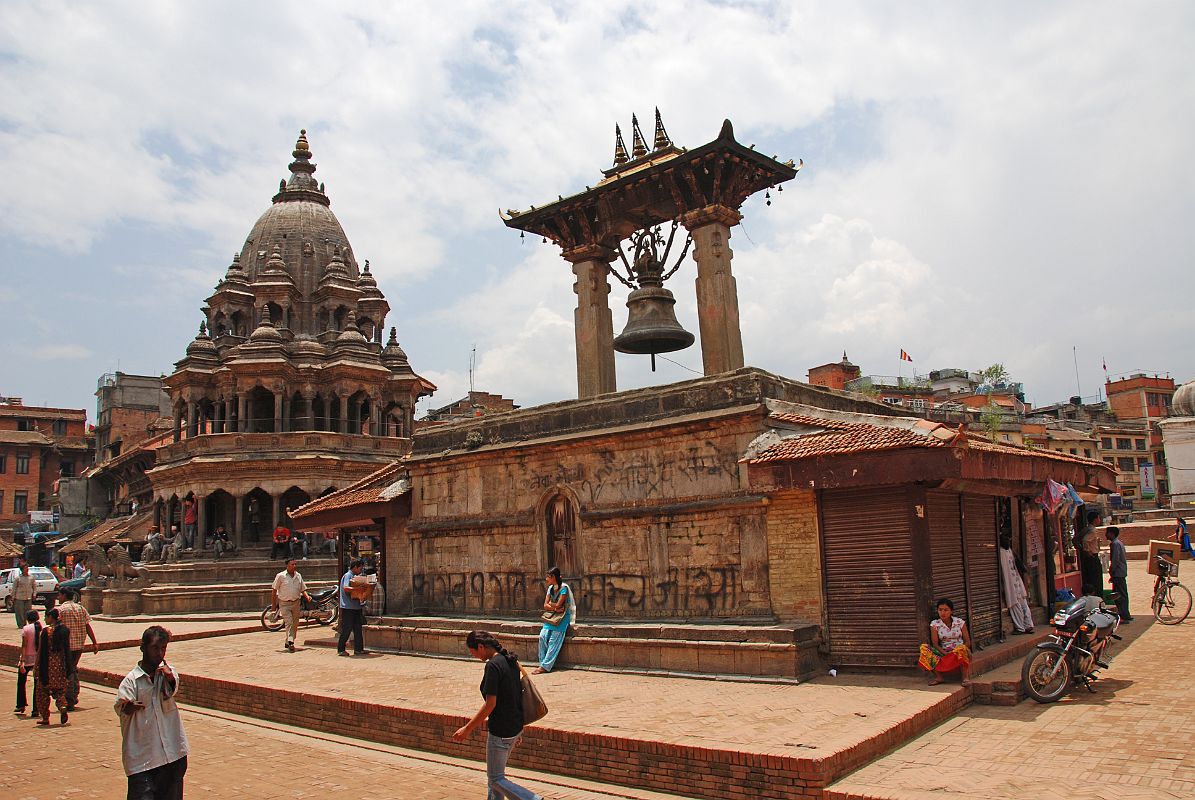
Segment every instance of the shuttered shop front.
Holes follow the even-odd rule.
[[[908,501],[905,488],[826,490],[821,495],[822,527],[829,642],[832,663],[845,665],[908,666],[914,662],[919,641]]]
[[[963,495],[963,522],[966,546],[967,582],[970,604],[967,621],[972,635],[981,645],[994,641],[998,633],[1001,620],[1001,603],[1000,599],[997,554],[995,498],[987,496]]]
[[[959,493],[937,490],[927,491],[928,523],[931,545],[933,599],[948,598],[954,602],[961,617],[965,606],[966,590],[964,568],[960,497]]]

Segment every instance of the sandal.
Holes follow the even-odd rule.
[[[939,678],[936,678],[928,683],[929,686],[933,686],[938,685],[943,683],[943,679]]]

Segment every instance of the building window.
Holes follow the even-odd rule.
[[[7,468],[7,454],[0,454],[0,474],[5,473]]]
[[[1140,450],[1146,450],[1146,439],[1135,439],[1135,449]]]
[[[1154,453],[1154,463],[1159,466],[1165,466],[1166,462],[1164,453],[1163,451],[1159,451]],[[4,471],[0,467],[0,472]]]
[[[883,402],[890,405],[897,406],[902,405],[902,401],[900,398],[892,397],[883,397]]]
[[[18,419],[17,422],[17,431],[33,431],[33,426],[31,421],[27,419]]]
[[[1117,466],[1120,471],[1127,472],[1131,472],[1135,471],[1135,463],[1133,458],[1129,457],[1122,457],[1117,459]]]
[[[1106,450],[1112,449],[1113,445],[1111,437],[1101,437],[1101,447]]]
[[[18,454],[16,458],[16,474],[28,474],[29,472],[30,456],[27,454]]]
[[[27,493],[23,491],[15,491],[13,499],[13,514],[22,514],[27,513],[27,508],[28,500]]]
[[[1092,452],[1090,448],[1084,448],[1083,451],[1085,457],[1090,458],[1092,457]]]
[[[1116,449],[1124,450],[1128,450],[1132,449],[1132,441],[1128,438],[1116,438]]]
[[[1124,487],[1120,487],[1120,492],[1122,496],[1128,498],[1132,498],[1136,496],[1137,492],[1136,487],[1126,486]]]
[[[1138,468],[1147,466],[1151,463],[1148,458],[1137,458],[1137,464]]]
[[[1077,449],[1075,448],[1069,448],[1069,453],[1073,455],[1077,455]]]
[[[67,422],[64,420],[55,420],[53,423],[53,433],[57,436],[65,436],[67,432]]]
[[[1111,457],[1104,457],[1103,460],[1106,463],[1110,465],[1115,465],[1115,460]]]
[[[74,460],[65,460],[60,462],[60,477],[74,477],[75,475],[74,471],[75,465]]]
[[[921,412],[925,410],[926,404],[925,399],[912,399],[912,409],[917,412]]]

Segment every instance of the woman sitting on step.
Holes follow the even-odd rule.
[[[963,686],[970,686],[969,676],[971,660],[971,638],[964,620],[953,615],[954,605],[950,598],[941,598],[936,602],[938,617],[930,623],[930,644],[921,644],[918,664],[933,676],[928,685],[932,686],[943,682],[943,674],[957,670],[961,672]]]
[[[533,672],[537,674],[549,672],[553,669],[562,647],[569,627],[575,620],[576,614],[574,598],[570,587],[562,581],[561,570],[554,566],[548,572],[546,576],[547,589],[541,619],[543,623],[539,639],[539,666]]]

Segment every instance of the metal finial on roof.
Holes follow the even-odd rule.
[[[629,160],[624,140],[619,126],[616,123],[616,139],[613,165],[618,166],[624,164]]]
[[[647,154],[648,150],[641,130],[637,121],[637,117],[633,114],[632,119],[633,145],[632,143],[632,158],[638,158]]]
[[[369,274],[370,270],[370,263],[368,259],[367,258],[364,262],[364,272],[365,274]]]
[[[653,149],[657,151],[668,147],[673,144],[664,127],[659,109],[655,107],[655,125]]]
[[[305,129],[301,129],[300,134],[295,146],[295,151],[305,151],[309,152],[309,144],[306,137],[306,133]]]

